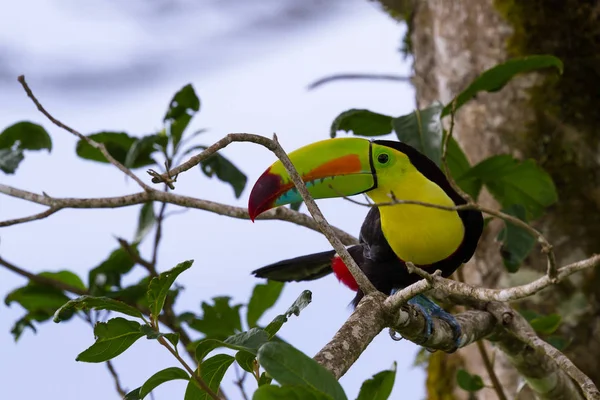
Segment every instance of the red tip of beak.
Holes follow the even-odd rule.
[[[248,203],[248,212],[251,220],[254,221],[258,215],[272,208],[282,188],[281,179],[280,175],[272,174],[267,170],[260,177],[255,184],[251,192]]]

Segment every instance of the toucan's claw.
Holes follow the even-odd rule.
[[[433,322],[431,317],[436,317],[448,323],[453,332],[454,347],[447,353],[454,353],[461,345],[462,331],[460,325],[454,316],[446,311],[430,299],[423,295],[417,295],[409,300],[408,303],[417,306],[422,311],[426,321],[425,343],[431,335],[432,332]],[[429,351],[433,351],[435,350],[427,349]]]

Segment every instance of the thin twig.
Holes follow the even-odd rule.
[[[248,396],[243,385],[248,373],[245,370],[241,376],[240,375],[239,370],[238,363],[234,364],[235,369],[236,379],[234,382],[239,389],[244,400],[249,400]]]
[[[60,290],[70,292],[74,294],[81,295],[87,294],[87,291],[82,289],[52,278],[31,273],[15,265],[0,257],[0,265],[2,265],[11,271],[28,279],[33,282],[43,285],[54,287]]]
[[[151,266],[152,266],[153,272],[156,276],[156,271],[158,251],[160,242],[162,235],[162,225],[165,215],[167,203],[163,202],[160,207],[159,213],[157,217],[156,224],[156,229],[154,241],[153,246]]]
[[[33,221],[45,218],[51,215],[60,210],[60,208],[50,207],[44,211],[30,216],[13,219],[12,220],[0,221],[0,227],[2,227],[14,225]]]
[[[406,82],[410,83],[410,77],[388,74],[379,74],[357,73],[347,73],[343,74],[337,74],[325,77],[318,80],[308,85],[307,89],[312,90],[318,87],[331,82],[342,80],[380,80],[387,81]]]
[[[76,136],[80,139],[86,141],[91,146],[99,150],[109,162],[115,166],[125,174],[131,178],[144,190],[150,190],[150,187],[147,185],[131,171],[114,158],[107,150],[104,144],[96,142],[72,128],[63,123],[51,115],[41,104],[33,93],[26,81],[24,75],[20,75],[18,79],[28,96],[36,106],[38,110],[48,118],[52,123]]]
[[[499,380],[495,372],[491,361],[488,355],[483,342],[481,341],[477,341],[476,344],[481,355],[484,365],[492,383],[494,389],[497,395],[499,400],[508,400],[504,392],[502,385]]]
[[[106,366],[114,381],[116,390],[123,399],[126,396],[127,392],[123,388],[120,383],[120,379],[111,361],[109,360],[110,361],[106,361]]]
[[[173,355],[188,372],[194,380],[200,387],[203,390],[214,400],[221,400],[220,398],[188,364],[181,357],[178,353],[167,341],[163,336],[159,336],[157,340]]]
[[[442,151],[441,162],[443,166],[445,174],[450,184],[454,190],[470,204],[474,204],[475,203],[471,196],[464,191],[460,187],[456,182],[450,171],[449,167],[447,163],[447,158],[448,144],[450,139],[452,138],[455,124],[455,115],[457,102],[455,98],[452,104],[452,109],[450,115],[450,125],[449,130],[445,136],[442,145]]]
[[[120,245],[125,251],[133,261],[147,269],[149,273],[153,276],[157,275],[156,270],[152,274],[153,268],[151,263],[143,258],[142,257],[137,250],[136,250],[125,240],[121,238],[117,238]]]

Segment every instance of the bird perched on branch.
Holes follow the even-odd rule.
[[[418,275],[409,273],[405,263],[410,262],[430,273],[440,270],[446,278],[472,257],[483,229],[483,217],[479,210],[450,211],[416,204],[389,204],[392,198],[415,201],[449,207],[466,204],[466,200],[454,190],[441,170],[434,162],[412,147],[402,142],[378,140],[372,141],[360,138],[336,138],[320,141],[303,147],[289,154],[290,159],[305,183],[309,192],[314,199],[342,197],[364,193],[375,202],[362,225],[358,245],[348,247],[349,253],[377,290],[389,295],[421,279]],[[346,286],[357,292],[352,304],[356,306],[364,294],[341,259],[332,250],[284,260],[253,271],[255,276],[278,281],[303,281],[317,279],[332,273]],[[252,221],[263,212],[275,207],[297,202],[302,199],[281,162],[277,161],[262,174],[253,187],[249,200],[248,209]],[[432,333],[432,315],[448,322],[454,331],[456,346],[460,343],[461,329],[455,318],[422,294],[408,301],[421,309],[426,318],[426,338]]]

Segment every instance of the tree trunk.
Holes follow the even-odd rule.
[[[484,70],[515,56],[535,54],[553,54],[565,63],[563,75],[539,73],[520,76],[497,93],[479,95],[460,110],[456,117],[455,135],[473,164],[493,154],[508,153],[520,159],[533,158],[554,178],[560,200],[536,226],[553,242],[559,266],[600,251],[600,133],[600,2],[580,0],[422,0],[408,1],[380,0],[393,15],[403,17],[409,24],[408,49],[414,57],[414,83],[419,107],[425,107],[438,100],[446,104]],[[560,313],[564,321],[558,333],[573,342],[564,351],[596,384],[600,384],[600,272],[597,268],[578,275],[560,286],[549,289],[529,301],[514,305],[520,309],[534,309],[541,313]],[[501,224],[496,221],[487,227],[475,257],[462,271],[467,282],[488,287],[510,286],[527,281],[545,272],[545,257],[535,250],[517,274],[508,274],[502,264],[496,237]],[[456,379],[449,379],[461,367],[482,376],[486,383],[490,382],[477,347],[471,346],[452,355],[436,355],[429,360],[428,399],[468,398],[468,393],[456,387]],[[514,398],[520,379],[504,356],[496,352],[495,370],[509,398]],[[475,394],[478,399],[496,399],[497,395],[489,388]],[[492,198],[484,192],[479,202],[497,207]],[[492,346],[486,342],[488,353],[494,352]]]

